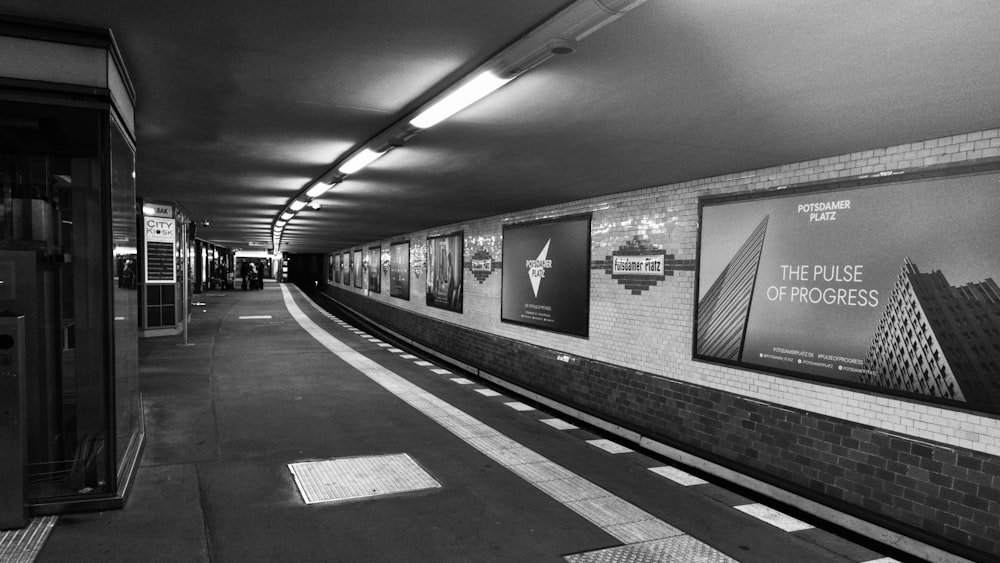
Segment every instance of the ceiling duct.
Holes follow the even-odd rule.
[[[554,55],[568,54],[575,51],[578,42],[646,1],[647,0],[578,0],[506,48],[484,67],[495,69],[498,75],[511,78],[528,71]]]

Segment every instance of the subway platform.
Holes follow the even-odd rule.
[[[840,531],[801,514],[764,504],[752,495],[643,452],[451,368],[433,363],[362,325],[321,297],[315,302],[295,286],[270,282],[262,291],[209,292],[197,295],[188,334],[140,341],[140,363],[147,443],[132,494],[124,510],[36,519],[33,544],[8,540],[2,561],[77,562],[547,562],[709,562],[780,563],[913,561],[887,547]]]

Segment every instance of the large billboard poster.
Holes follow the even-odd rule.
[[[390,288],[389,290],[390,296],[408,300],[410,295],[410,243],[408,242],[400,242],[391,244],[390,249],[390,263],[389,280]]]
[[[590,249],[591,218],[590,214],[507,226],[503,229],[501,321],[584,337],[589,335]]]
[[[464,232],[457,232],[452,234],[428,238],[426,302],[428,306],[441,308],[460,313],[463,309],[463,272],[464,250]]]
[[[695,343],[695,357],[768,370],[956,402],[980,409],[1000,411],[1000,352],[995,345],[1000,331],[1000,292],[995,281],[1000,275],[1000,174],[951,174],[925,178],[901,176],[849,187],[771,193],[763,197],[702,200]]]
[[[341,272],[342,268],[341,261],[342,255],[338,253],[334,257],[333,269],[334,273],[334,280],[337,284],[341,282]]]
[[[381,293],[381,270],[380,266],[381,254],[381,246],[374,246],[368,248],[367,270],[368,268],[368,289],[370,292]]]

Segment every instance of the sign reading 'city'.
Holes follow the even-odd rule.
[[[1000,272],[1000,173],[939,176],[928,179],[908,179],[845,189],[809,190],[741,200],[712,198],[702,201],[695,356],[702,358],[954,401],[985,410],[1000,410],[1000,352],[995,345],[1000,332],[1000,291],[995,280]]]
[[[146,283],[155,284],[176,283],[176,275],[175,259],[176,223],[175,219],[171,218],[147,216],[143,218],[144,223],[145,263],[145,277]]]
[[[502,262],[502,292],[501,315],[502,321],[520,324],[573,335],[587,337],[589,332],[590,246],[591,215],[577,215],[566,218],[514,225],[504,227]]]

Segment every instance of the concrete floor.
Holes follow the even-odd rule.
[[[464,386],[451,380],[461,374],[439,374],[396,351],[358,336],[315,308],[298,289],[269,282],[263,291],[210,292],[198,294],[186,346],[179,335],[140,341],[141,388],[146,419],[147,443],[131,499],[124,510],[60,516],[37,562],[94,561],[237,562],[274,561],[563,562],[565,556],[621,546],[622,542],[440,425],[343,359],[351,354],[335,354],[304,330],[284,302],[286,292],[305,316],[342,345],[423,392],[427,392],[588,481],[631,503],[713,550],[710,559],[678,551],[652,559],[610,554],[579,561],[709,561],[733,559],[747,563],[880,561],[888,551],[820,527],[788,533],[733,508],[759,501],[714,482],[685,487],[648,470],[669,463],[640,452],[610,454],[586,442],[604,437],[586,428],[560,431],[540,421],[555,416],[542,410],[518,411],[504,404],[520,400],[506,392],[494,397],[476,391],[489,388],[480,380]],[[305,505],[287,466],[299,461],[406,453],[442,485],[438,488],[361,500]]]

